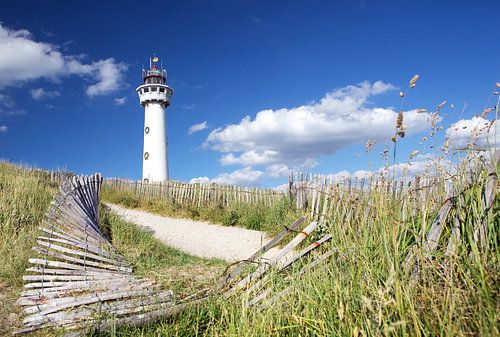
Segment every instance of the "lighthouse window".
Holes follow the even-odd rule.
[[[150,127],[145,127],[145,134],[149,134],[150,129],[148,128]]]
[[[149,157],[149,154],[150,153],[146,152],[144,154],[144,158],[146,161]]]
[[[157,91],[157,87],[153,87],[152,86],[151,91]]]
[[[149,88],[144,88],[144,92],[149,92]]]
[[[166,92],[165,91],[165,88],[161,88],[158,90],[162,93]]]

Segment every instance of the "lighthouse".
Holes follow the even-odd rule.
[[[144,182],[161,182],[169,179],[168,158],[168,154],[167,150],[168,144],[166,128],[166,120],[165,109],[170,105],[170,101],[173,94],[173,89],[166,84],[167,73],[161,64],[158,57],[154,56],[150,58],[149,69],[142,69],[143,84],[136,89],[142,107],[144,107],[144,128],[143,165],[142,178]]]

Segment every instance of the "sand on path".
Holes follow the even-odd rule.
[[[166,217],[152,214],[144,211],[128,209],[115,204],[105,203],[110,209],[125,220],[144,228],[152,233],[154,237],[162,241],[167,245],[193,255],[205,258],[216,258],[231,262],[247,259],[267,242],[271,239],[263,232],[236,227],[232,227],[212,224],[207,222]],[[277,248],[274,248],[265,255],[272,256],[277,252]]]

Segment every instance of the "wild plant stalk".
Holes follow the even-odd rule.
[[[415,75],[410,81],[408,87],[405,92],[399,91],[399,95],[401,99],[399,112],[397,116],[395,128],[395,134],[390,138],[393,143],[393,168],[392,181],[395,182],[396,159],[397,149],[397,141],[399,137],[404,139],[406,131],[407,126],[403,124],[404,119],[403,107],[408,91],[415,87],[417,82],[419,79],[419,75]]]

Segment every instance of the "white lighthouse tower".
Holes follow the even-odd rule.
[[[139,86],[136,90],[139,96],[141,106],[145,108],[144,127],[143,170],[142,179],[146,182],[161,182],[169,179],[167,147],[168,143],[167,139],[165,109],[170,105],[170,101],[173,94],[173,89],[166,84],[167,75],[166,71],[162,66],[158,66],[159,62],[158,57],[154,56],[150,58],[150,65],[149,69],[143,69],[142,73],[143,77],[143,85]]]

